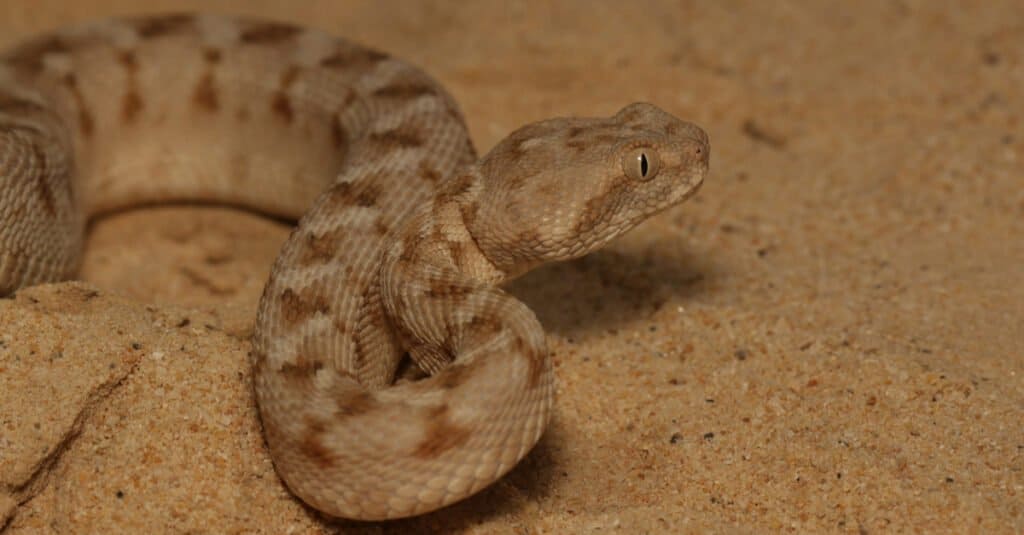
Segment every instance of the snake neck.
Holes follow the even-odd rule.
[[[391,282],[401,284],[398,279],[436,279],[443,272],[445,279],[459,279],[462,284],[497,285],[516,275],[493,262],[481,248],[469,229],[468,220],[479,216],[477,210],[477,197],[481,189],[481,184],[476,166],[469,166],[440,189],[433,199],[407,220],[384,256],[382,275]]]

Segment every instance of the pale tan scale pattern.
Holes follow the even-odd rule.
[[[328,514],[357,519],[398,518],[433,510],[477,492],[511,469],[539,439],[553,407],[553,377],[543,332],[531,310],[496,286],[542,263],[578,257],[608,242],[649,216],[686,199],[699,188],[708,169],[709,144],[703,131],[648,104],[631,104],[610,118],[557,118],[518,129],[482,158],[477,158],[454,100],[430,78],[408,64],[322,33],[271,22],[200,14],[99,21],[36,38],[0,56],[0,296],[27,285],[74,276],[87,219],[104,211],[170,199],[239,204],[277,216],[301,219],[274,265],[259,308],[253,343],[254,389],[271,455],[282,479],[298,497]]]

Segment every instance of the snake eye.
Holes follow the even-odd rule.
[[[655,150],[648,147],[631,149],[624,155],[622,164],[625,174],[631,178],[636,180],[645,181],[651,180],[657,174],[660,169],[660,160]]]

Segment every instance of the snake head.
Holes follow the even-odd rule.
[[[597,249],[650,216],[687,199],[699,189],[708,170],[710,150],[707,134],[697,126],[679,119],[648,103],[633,103],[609,118],[560,118],[534,123],[520,128],[496,145],[479,163],[481,186],[474,202],[476,212],[465,224],[484,254],[508,276],[516,276],[541,263],[578,257]]]

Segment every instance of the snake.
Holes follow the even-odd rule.
[[[258,306],[251,343],[252,386],[268,450],[279,478],[297,498],[330,516],[378,521],[422,514],[462,500],[488,486],[514,467],[538,441],[553,413],[555,380],[544,331],[535,314],[500,285],[542,264],[576,258],[593,251],[650,217],[689,198],[700,188],[709,169],[710,145],[705,131],[649,103],[635,102],[606,117],[563,117],[534,122],[513,131],[481,157],[477,154],[458,104],[441,85],[418,68],[389,55],[316,30],[268,20],[204,14],[164,14],[89,21],[32,37],[0,54],[0,296],[34,284],[73,278],[80,262],[88,220],[112,211],[164,202],[202,202],[236,206],[297,223],[276,258]]]

